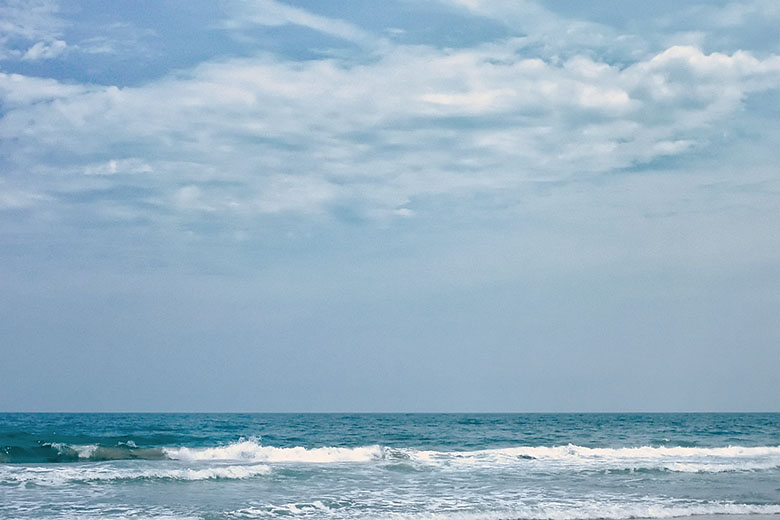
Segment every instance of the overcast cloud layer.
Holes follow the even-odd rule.
[[[666,4],[448,0],[421,2],[169,2],[155,6],[7,0],[0,3],[0,349],[0,410],[778,410],[780,390],[780,188],[780,38],[780,3],[761,1]]]

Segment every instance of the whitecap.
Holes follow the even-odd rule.
[[[0,468],[0,482],[7,484],[17,484],[30,483],[38,485],[57,485],[72,482],[86,482],[149,479],[162,479],[190,481],[220,479],[246,479],[271,473],[271,468],[264,464],[254,464],[252,465],[227,465],[198,468],[184,467],[146,467],[134,468],[118,467],[111,465],[70,465],[53,467],[49,466],[24,466],[20,467],[10,466]]]
[[[219,447],[199,448],[180,447],[176,448],[162,448],[168,458],[176,460],[199,461],[234,460],[281,463],[318,463],[367,462],[383,458],[383,450],[379,445],[349,448],[343,447],[321,447],[317,448],[264,446],[253,440],[245,440]]]

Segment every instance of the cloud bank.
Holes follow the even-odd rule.
[[[571,20],[532,2],[456,2],[442,4],[466,17],[485,17],[511,28],[510,35],[459,48],[399,42],[373,36],[353,23],[270,0],[229,4],[219,25],[222,31],[244,33],[258,27],[297,26],[360,46],[347,52],[296,59],[262,50],[243,57],[220,56],[135,86],[82,83],[13,72],[0,72],[0,148],[6,184],[18,193],[28,193],[27,202],[44,201],[52,208],[72,206],[74,194],[85,193],[92,200],[121,188],[124,211],[110,213],[127,217],[214,214],[242,217],[281,214],[328,217],[345,214],[368,221],[412,217],[438,200],[461,201],[490,193],[511,201],[528,183],[573,182],[636,168],[650,168],[668,159],[703,153],[723,136],[751,96],[776,91],[780,81],[780,56],[743,50],[718,52],[687,44],[665,46],[636,34],[620,34],[603,23]],[[40,2],[27,14],[14,2],[6,6],[5,42],[18,37],[34,42],[18,60],[54,60],[68,52],[56,3]],[[603,52],[615,40],[621,59]],[[756,10],[744,8],[734,23]]]

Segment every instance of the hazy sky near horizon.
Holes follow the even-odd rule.
[[[696,2],[467,0],[143,2],[0,0],[0,411],[780,411],[780,2],[763,0]]]

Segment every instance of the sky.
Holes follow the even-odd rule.
[[[780,3],[770,0],[692,2],[471,0],[301,1],[252,0],[139,2],[0,0],[0,411],[290,411],[295,412],[780,411]]]

